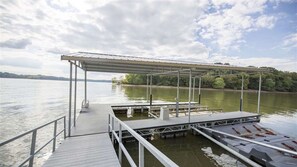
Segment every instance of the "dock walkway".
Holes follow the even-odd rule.
[[[76,127],[73,127],[71,137],[67,138],[44,164],[43,167],[57,167],[55,166],[64,167],[93,166],[104,166],[108,167],[111,166],[115,167],[120,166],[120,164],[114,148],[110,139],[108,132],[108,115],[109,113],[113,114],[112,110],[110,105],[100,104],[94,104],[90,106],[88,111],[80,114],[78,118],[76,123]]]
[[[120,166],[119,162],[108,133],[108,114],[113,114],[112,108],[113,104],[92,104],[87,112],[80,113],[76,123],[76,127],[72,128],[71,137],[67,138],[44,164],[44,167],[53,167],[55,166],[64,167],[73,166],[71,167],[80,166]],[[165,126],[170,126],[189,123],[187,115],[182,117],[175,117],[168,120],[152,119],[125,121],[124,122],[133,129],[141,129]],[[219,113],[200,115],[191,115],[191,123],[215,121],[248,117],[259,116],[258,114],[245,112],[235,111],[237,112]]]

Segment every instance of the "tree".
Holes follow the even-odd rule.
[[[273,79],[269,78],[265,80],[262,87],[263,87],[263,90],[266,90],[271,91],[275,89],[275,83]]]
[[[219,77],[214,79],[216,80],[214,81],[212,87],[213,85],[213,88],[219,89],[223,89],[225,87],[225,83],[223,78]]]

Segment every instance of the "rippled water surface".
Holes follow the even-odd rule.
[[[63,81],[30,80],[24,79],[0,79],[0,142],[5,140],[43,124],[68,113],[68,91],[69,82]],[[157,139],[150,142],[171,158],[175,158],[179,165],[186,166],[194,166],[198,165],[209,166],[242,166],[245,165],[235,159],[225,151],[202,137],[187,135],[188,136],[175,139]],[[275,93],[262,93],[261,100],[261,112],[263,115],[260,122],[265,126],[297,138],[297,94]],[[97,82],[90,82],[88,85],[88,98],[91,103],[112,103],[135,102],[146,101],[146,87],[123,86],[113,85],[111,83]],[[221,108],[225,111],[237,111],[239,108],[239,102],[240,92],[232,91],[210,90],[202,90],[202,104],[214,108]],[[30,135],[17,140],[4,147],[0,147],[0,166],[9,166],[21,161],[29,155],[29,148],[31,140]],[[153,99],[156,101],[174,101],[176,94],[176,88],[153,88]],[[257,104],[257,94],[253,92],[244,92],[244,111],[255,112]],[[37,146],[40,146],[52,137],[53,131],[53,125],[47,127],[37,135]],[[46,149],[41,152],[35,160],[38,166],[50,155],[52,145],[49,145]],[[83,98],[83,82],[78,82],[78,109]],[[127,143],[128,150],[137,158],[137,152],[133,151],[137,148],[137,143]],[[181,89],[180,94],[181,101],[187,101],[188,89]],[[151,166],[158,166],[158,162],[146,152],[146,157],[148,158]],[[62,130],[62,125],[59,121],[57,129]],[[59,137],[59,142],[63,139]]]

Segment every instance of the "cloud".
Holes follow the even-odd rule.
[[[197,18],[197,31],[200,37],[207,40],[211,40],[215,44],[222,50],[234,49],[238,49],[241,43],[245,42],[243,38],[244,34],[251,31],[255,31],[261,28],[267,28],[272,29],[277,19],[275,16],[262,15],[266,6],[266,0],[244,0],[240,1],[234,0],[214,0],[210,2],[210,9],[204,12],[205,13]]]
[[[290,49],[288,50],[292,49],[296,49],[297,47],[297,33],[292,33],[294,34],[291,34],[285,37],[283,43],[283,48],[286,49]]]
[[[260,57],[256,57],[242,58],[238,56],[231,56],[223,55],[218,53],[214,53],[208,61],[211,62],[215,62],[230,63],[231,65],[244,66],[250,66],[250,65],[258,67],[268,67],[266,66],[272,67],[286,71],[292,71],[297,72],[297,65],[296,58],[289,58],[291,59],[285,58],[278,58]]]
[[[10,48],[17,49],[23,49],[27,47],[29,45],[33,43],[28,39],[18,39],[20,40],[14,39],[10,39],[3,42],[0,42],[0,47]]]
[[[6,66],[21,67],[31,68],[36,69],[40,69],[42,66],[42,62],[37,59],[30,58],[26,57],[4,57],[0,59],[0,65]]]
[[[135,2],[119,1],[114,1],[105,5],[90,9],[87,13],[92,13],[92,17],[88,16],[84,21],[70,21],[68,24],[68,31],[60,36],[62,40],[72,47],[81,48],[92,50],[124,54],[129,54],[141,56],[152,56],[156,57],[160,55],[167,57],[180,56],[184,59],[193,57],[202,59],[207,58],[208,50],[204,44],[195,40],[195,19],[202,11],[203,4],[196,1],[189,1],[186,3],[179,1],[139,1]]]
[[[59,54],[59,55],[63,54],[67,54],[71,52],[68,50],[56,47],[53,48],[51,48],[47,50],[47,52],[55,54]]]
[[[1,11],[0,15],[1,57],[9,55],[14,60],[1,60],[2,65],[6,64],[5,69],[18,69],[23,62],[28,64],[28,69],[32,72],[35,68],[37,72],[50,75],[66,75],[68,68],[64,61],[60,61],[60,54],[79,51],[100,52],[154,58],[173,59],[179,61],[195,61],[200,62],[211,61],[215,62],[210,54],[217,51],[223,53],[234,48],[239,49],[245,41],[245,34],[262,29],[273,29],[278,19],[273,13],[267,12],[268,0],[212,0],[190,0],[186,2],[174,0],[158,1],[154,0],[132,1],[106,0],[102,1],[92,0],[79,1],[67,0],[44,0],[40,1],[28,0],[24,1],[18,0],[7,0],[0,4]],[[283,46],[289,48],[296,45],[289,36],[284,39]],[[35,63],[30,68],[30,64],[33,59],[37,60],[41,66],[41,70]],[[257,59],[248,59],[249,65],[258,64],[249,60]],[[282,3],[282,0],[273,0],[273,3]],[[240,64],[239,60],[246,61],[238,57],[235,62]],[[25,67],[21,67],[20,71],[24,71]],[[49,56],[46,60],[43,56]],[[280,62],[287,65],[285,61]],[[28,57],[28,61],[23,60]]]

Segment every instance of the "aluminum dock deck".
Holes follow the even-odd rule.
[[[99,105],[94,104],[90,107],[88,111],[80,114],[77,119],[76,126],[72,128],[72,137],[68,137],[59,147],[45,163],[43,166],[46,167],[64,167],[87,166],[111,166],[115,167],[120,166],[118,158],[107,131],[108,119],[108,114],[113,114],[111,107],[103,104]]]
[[[43,166],[46,167],[78,167],[85,166],[83,167],[92,166],[111,166],[115,167],[120,166],[117,156],[110,139],[108,133],[104,133],[102,134],[88,135],[84,136],[74,137],[67,138],[61,145],[45,163]]]
[[[76,124],[72,129],[71,137],[67,138],[61,145],[44,164],[45,167],[62,166],[120,166],[118,158],[112,144],[108,131],[108,114],[114,115],[112,109],[112,104],[91,104],[87,112],[82,112],[78,117]],[[182,116],[184,117],[175,117],[168,120],[151,119],[128,121],[123,121],[133,129],[141,129],[166,126],[171,126],[188,123],[188,117]],[[249,117],[255,117],[259,116],[258,114],[243,112],[230,112],[228,113],[219,113],[200,115],[195,115],[191,116],[191,123],[215,121],[225,120]]]

